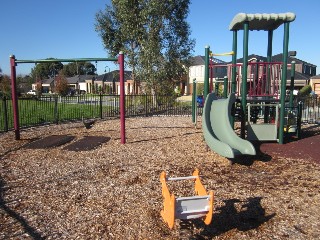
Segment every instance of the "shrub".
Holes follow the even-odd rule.
[[[298,92],[298,96],[302,97],[307,96],[311,93],[312,89],[311,85],[307,85],[305,86]]]

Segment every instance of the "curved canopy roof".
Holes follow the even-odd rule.
[[[253,14],[239,13],[234,17],[229,26],[229,30],[243,30],[243,27],[245,22],[249,22],[249,30],[274,30],[276,29],[285,22],[290,22],[294,21],[296,16],[294,13],[289,12],[287,13],[281,13],[277,14],[273,13],[269,14],[264,13],[260,14],[260,13]]]

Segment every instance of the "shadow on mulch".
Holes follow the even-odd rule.
[[[239,155],[234,158],[235,159],[228,159],[230,160],[232,164],[238,164],[248,166],[250,166],[256,161],[268,162],[272,160],[272,156],[265,152],[261,151],[261,147],[262,143],[263,142],[255,141],[251,143],[254,145],[256,151],[256,155]]]
[[[4,214],[8,216],[12,219],[11,222],[18,222],[23,228],[26,233],[33,239],[44,239],[46,238],[42,237],[40,232],[34,227],[30,225],[29,221],[17,212],[10,208],[4,198],[4,194],[5,192],[4,188],[5,184],[4,180],[0,177],[0,209],[2,212],[2,214]],[[5,234],[6,238],[9,239],[22,239],[24,235],[21,234],[21,236],[15,234],[9,235],[10,234]],[[3,225],[5,229],[5,224],[3,224]]]
[[[57,147],[65,144],[73,140],[76,137],[69,135],[52,135],[32,142],[25,145],[24,147],[30,149],[41,149]]]
[[[249,197],[246,201],[242,201],[238,199],[232,199],[224,200],[224,206],[216,209],[213,215],[212,221],[210,225],[205,225],[201,220],[185,221],[180,221],[180,228],[182,235],[189,231],[189,234],[192,234],[194,238],[187,238],[190,239],[206,239],[215,237],[220,235],[233,229],[237,229],[244,232],[249,230],[258,228],[258,227],[271,219],[277,214],[274,213],[266,216],[265,210],[261,204],[262,197]],[[199,229],[204,229],[199,234],[193,235],[192,230],[193,230],[195,225]],[[236,205],[241,205],[241,209],[242,210],[238,211]]]
[[[92,150],[98,147],[102,144],[107,142],[111,139],[110,137],[98,136],[85,136],[85,137],[63,148],[64,150],[75,151],[87,151]]]

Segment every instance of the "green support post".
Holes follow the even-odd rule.
[[[224,78],[224,86],[223,93],[223,97],[226,98],[228,97],[228,78],[226,75]]]
[[[237,89],[237,84],[236,80],[237,76],[237,68],[236,64],[237,56],[237,30],[233,30],[233,42],[232,49],[234,54],[232,56],[232,68],[231,85],[231,93],[236,93]],[[230,116],[230,123],[232,127],[234,127],[234,123],[235,121],[234,116]]]
[[[269,30],[268,33],[268,41],[267,58],[267,62],[270,63],[272,62],[272,46],[273,34],[273,30]],[[270,91],[271,81],[270,66],[271,68],[270,64],[268,64],[267,71],[267,77],[266,86],[267,92],[269,95]]]
[[[266,94],[270,94],[271,82],[271,64],[270,64],[272,61],[272,46],[273,34],[273,30],[269,30],[268,33],[268,39],[267,58],[267,62],[269,63],[267,66],[267,70],[266,87],[265,85],[266,90]],[[270,106],[265,106],[264,109],[264,123],[268,123],[269,121]],[[266,104],[269,104],[271,102],[266,102]]]
[[[291,71],[290,86],[290,92],[289,103],[289,107],[292,108],[293,106],[293,95],[294,87],[295,71],[295,61],[292,61],[291,64]]]
[[[194,79],[193,82],[192,98],[192,123],[194,123],[195,125],[196,121],[196,109],[197,111],[196,107],[197,103],[196,102],[196,79]]]
[[[289,22],[285,22],[284,25],[284,30],[283,49],[283,56],[282,75],[281,82],[280,101],[280,106],[281,104],[280,111],[280,115],[279,134],[279,144],[283,144],[284,142],[284,131],[285,103],[285,96],[287,76],[287,66],[288,54],[289,34]]]
[[[237,32],[235,29],[233,32],[233,44],[232,49],[234,54],[232,56],[232,77],[231,92],[234,93],[236,92],[236,81],[237,69],[236,65],[237,53]]]
[[[210,48],[211,47],[207,46],[205,48],[205,65],[204,82],[204,101],[209,93],[209,58]]]
[[[241,137],[244,138],[245,138],[245,124],[247,116],[246,117],[247,97],[246,99],[247,91],[247,77],[248,57],[248,51],[249,31],[249,22],[245,22],[244,24],[243,47],[243,61],[242,80],[242,84],[241,99],[243,114],[243,120],[241,126]]]

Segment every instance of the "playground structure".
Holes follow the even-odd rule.
[[[165,172],[162,172],[160,176],[160,181],[162,185],[162,193],[164,201],[163,204],[163,210],[161,210],[161,216],[171,230],[174,227],[175,219],[191,219],[202,218],[205,224],[208,225],[211,223],[213,212],[213,199],[214,201],[213,191],[209,191],[209,195],[200,181],[199,170],[196,168],[192,175],[193,176],[171,178],[167,178]],[[197,196],[181,197],[176,198],[174,194],[171,194],[167,185],[167,181],[178,181],[180,180],[194,180],[195,186],[194,186]]]
[[[222,126],[230,124],[233,131],[235,113],[231,114],[230,105],[233,101],[234,95],[238,101],[238,112],[241,117],[241,139],[249,144],[247,140],[268,141],[277,141],[282,145],[284,142],[284,134],[292,132],[300,136],[299,106],[293,106],[293,99],[295,63],[288,64],[289,24],[295,20],[295,13],[267,14],[251,14],[239,13],[233,19],[230,24],[229,28],[233,33],[233,43],[232,52],[220,54],[215,54],[210,51],[210,47],[206,45],[205,52],[204,96],[205,102],[203,112],[202,125],[205,139],[209,147],[214,151],[226,157],[233,157],[239,154],[254,154],[254,151],[248,152],[241,150],[241,146],[244,142],[236,140],[230,142],[229,139],[236,138],[234,132],[230,130],[229,126]],[[249,30],[262,30],[268,32],[267,62],[248,62],[248,54]],[[284,25],[283,52],[283,57],[282,62],[272,62],[272,45],[273,31],[277,29],[280,25]],[[213,89],[213,68],[224,67],[227,73],[223,81],[218,79],[215,83],[215,92],[217,93],[217,84],[223,82],[223,96],[225,99],[229,95],[229,100],[222,101],[209,94]],[[237,32],[243,29],[243,63],[237,63]],[[212,56],[225,56],[232,55],[232,64],[213,63]],[[291,67],[291,71],[290,94],[286,101],[286,94],[287,72],[288,66]],[[227,117],[223,116],[227,112]],[[211,115],[217,115],[215,118]],[[220,132],[222,128],[224,132]]]
[[[95,62],[102,61],[109,61],[118,62],[119,66],[120,88],[120,133],[121,143],[124,144],[126,143],[125,124],[125,95],[124,72],[124,54],[120,51],[118,58],[84,58],[62,59],[49,59],[27,60],[17,60],[14,55],[10,56],[11,80],[12,97],[13,113],[14,130],[15,134],[15,140],[20,140],[20,134],[19,113],[17,92],[16,69],[17,64],[33,63],[41,63],[64,62],[76,62],[97,61]]]

